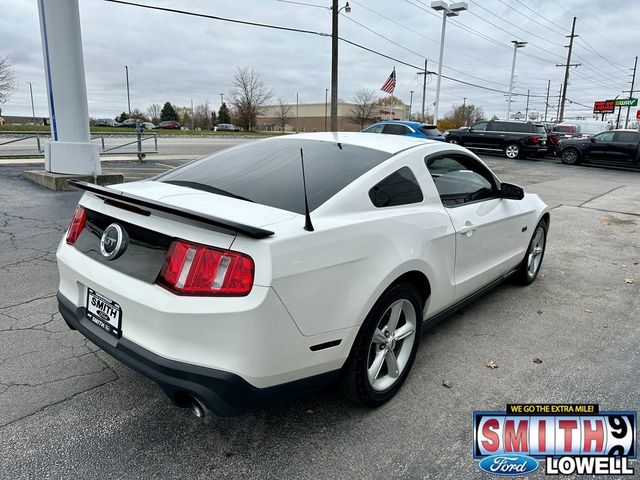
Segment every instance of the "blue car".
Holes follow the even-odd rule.
[[[397,121],[380,121],[361,131],[369,133],[378,133],[410,136],[432,140],[445,141],[444,137],[435,125],[424,124],[419,122],[407,121]]]

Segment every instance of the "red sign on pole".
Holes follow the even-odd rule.
[[[608,100],[604,101],[595,101],[594,106],[593,113],[595,114],[614,113],[615,109],[615,100]]]
[[[640,110],[637,110],[636,114],[636,118],[639,119],[640,119]]]

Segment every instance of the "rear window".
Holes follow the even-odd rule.
[[[420,129],[423,133],[430,135],[435,135],[433,136],[441,135],[441,132],[434,126],[421,126]]]
[[[324,141],[306,140],[274,139],[247,144],[226,150],[185,165],[155,179],[160,181],[242,199],[304,215],[304,196],[300,150],[303,148],[308,201],[310,210],[315,209],[363,174],[392,156],[387,152],[356,146]]]
[[[542,125],[535,125],[535,133],[542,134],[546,134],[547,132],[544,126]]]

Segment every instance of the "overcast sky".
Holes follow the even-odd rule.
[[[101,0],[79,0],[90,116],[113,117],[127,108],[124,65],[129,65],[132,108],[146,109],[150,104],[168,101],[181,106],[208,100],[217,110],[221,93],[228,94],[236,67],[253,67],[277,96],[294,102],[298,91],[301,103],[324,102],[326,88],[330,86],[330,38],[247,26],[105,2]],[[513,51],[510,40],[530,42],[517,55],[515,93],[531,92],[530,109],[543,111],[548,79],[551,83],[551,95],[557,95],[565,70],[554,65],[566,62],[567,39],[573,15],[578,17],[572,62],[583,65],[572,70],[567,99],[589,106],[596,100],[613,98],[628,89],[634,58],[640,49],[638,0],[468,0],[468,10],[447,23],[443,75],[502,91],[507,91]],[[340,36],[415,66],[422,66],[426,56],[430,70],[437,71],[442,15],[429,8],[430,0],[351,0],[351,13],[340,15]],[[36,115],[48,115],[36,0],[0,0],[0,55],[11,57],[19,85],[2,109],[5,115],[30,115],[28,81],[33,82]],[[274,0],[131,0],[140,3],[170,7],[207,14],[329,33],[332,25],[329,9]],[[416,69],[340,42],[339,97],[348,101],[362,88],[379,90],[395,65],[397,73],[396,95],[409,104],[410,90],[414,90],[413,111],[420,109],[422,86]],[[440,114],[464,100],[482,107],[487,115],[505,116],[505,94],[442,79]],[[426,102],[434,104],[436,80],[434,75],[428,78]],[[568,103],[566,116],[590,114],[590,109]],[[526,96],[515,97],[512,110],[525,110]],[[302,3],[327,6],[330,0],[298,0]]]

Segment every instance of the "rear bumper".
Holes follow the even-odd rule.
[[[70,328],[77,330],[103,350],[129,367],[158,384],[174,403],[184,407],[184,399],[190,396],[195,398],[206,407],[220,416],[232,416],[300,394],[319,389],[339,378],[340,370],[331,371],[294,381],[265,388],[257,388],[236,374],[167,359],[145,349],[125,338],[116,339],[92,323],[86,316],[85,308],[76,306],[58,292],[59,311]]]

